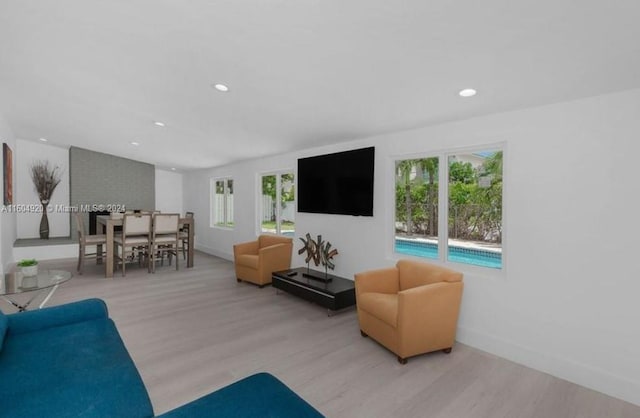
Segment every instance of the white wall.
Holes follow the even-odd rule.
[[[339,249],[336,273],[348,276],[362,270],[390,265],[397,259],[392,255],[393,179],[393,156],[482,144],[505,142],[504,214],[504,271],[498,272],[478,270],[459,265],[452,266],[465,272],[465,290],[457,338],[462,342],[640,405],[640,335],[638,331],[640,283],[636,219],[637,161],[640,154],[640,89],[625,92],[495,115],[420,129],[383,135],[356,142],[243,162],[228,166],[185,174],[185,205],[195,210],[197,248],[232,259],[232,244],[255,238],[257,211],[257,172],[294,168],[299,157],[372,145],[376,146],[374,218],[327,215],[297,214],[296,250],[303,233],[321,234]],[[230,176],[234,177],[235,230],[214,230],[209,227],[209,177]],[[294,250],[294,265],[302,265],[302,259]]]
[[[48,161],[52,167],[60,166],[62,180],[53,193],[48,216],[50,232],[50,237],[68,237],[70,232],[70,214],[60,209],[69,206],[69,148],[62,148],[40,142],[16,139],[16,203],[27,205],[39,205],[40,202],[30,174],[30,165],[36,161]],[[39,238],[39,227],[41,219],[41,213],[32,212],[17,214],[17,238]]]
[[[163,212],[172,213],[178,213],[183,214],[183,174],[176,172],[159,169],[155,169],[155,209]]]
[[[0,215],[0,274],[4,274],[4,272],[8,271],[10,266],[14,261],[13,250],[13,244],[16,238],[16,214],[12,212],[7,212],[3,211]],[[13,165],[14,169],[13,174],[14,182],[16,178],[15,169],[15,146],[16,142],[12,132],[8,124],[1,113],[0,115],[0,143],[7,143],[14,153],[13,158]],[[2,175],[4,168],[4,162],[0,156],[0,182],[2,182]],[[14,184],[14,204],[15,200],[16,185]],[[3,204],[2,196],[0,191],[0,204]],[[1,183],[0,190],[3,190]]]

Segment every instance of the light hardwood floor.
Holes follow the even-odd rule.
[[[158,267],[156,274],[147,274],[146,269],[134,267],[127,268],[127,276],[105,279],[100,267],[87,262],[84,276],[77,275],[57,290],[49,305],[95,297],[104,299],[128,349],[136,364],[148,389],[156,413],[162,413],[251,374],[262,371],[274,374],[325,415],[331,417],[427,417],[432,418],[497,417],[579,417],[583,418],[640,417],[640,407],[604,395],[461,344],[456,345],[451,354],[434,353],[410,359],[407,365],[399,365],[395,356],[371,340],[360,336],[355,309],[328,318],[324,309],[287,294],[277,294],[271,286],[261,289],[249,284],[236,282],[231,262],[197,252],[194,268],[175,271],[173,267]],[[41,263],[41,268],[60,268],[75,271],[75,258]]]

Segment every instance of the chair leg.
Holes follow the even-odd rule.
[[[125,277],[126,271],[126,247],[124,246],[122,246],[122,260],[121,258],[122,266],[122,276]]]
[[[397,356],[397,359],[399,363],[403,365],[407,364],[407,358],[403,358],[399,356]]]
[[[182,242],[182,248],[183,260],[186,260],[186,243],[184,239]]]
[[[84,260],[83,259],[84,251],[84,247],[82,243],[79,243],[79,248],[78,261],[77,270],[79,274],[82,274],[82,269]]]

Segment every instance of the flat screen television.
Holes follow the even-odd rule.
[[[369,147],[353,150],[298,159],[298,170],[297,174],[298,190],[298,212],[351,215],[358,216],[373,216],[373,199],[375,148]]]

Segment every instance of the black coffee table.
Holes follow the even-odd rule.
[[[355,305],[355,285],[354,281],[330,274],[326,276],[324,272],[309,270],[305,267],[271,273],[272,275],[272,287],[297,296],[301,298],[318,304],[326,308],[329,316],[339,310]],[[307,275],[321,278],[326,280],[315,279]]]

